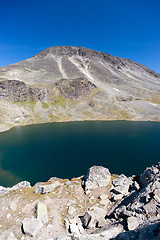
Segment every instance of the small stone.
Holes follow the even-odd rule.
[[[36,206],[35,210],[35,214],[36,218],[44,223],[47,223],[48,221],[48,215],[47,208],[45,204],[39,202]]]
[[[8,220],[11,216],[11,214],[7,214],[7,218]]]
[[[7,239],[8,240],[17,240],[17,239],[13,233],[14,232],[11,232]]]
[[[72,206],[69,206],[68,209],[68,214],[72,216],[73,215],[76,213],[76,209]]]
[[[17,206],[15,202],[11,202],[10,204],[10,208],[12,211],[16,211],[17,210]]]
[[[123,198],[124,195],[123,194],[119,194],[115,195],[114,193],[113,200],[113,201],[117,201]]]
[[[128,231],[129,230],[133,230],[139,226],[139,223],[136,217],[130,216],[132,217],[128,217],[127,220]]]
[[[43,227],[43,224],[41,220],[40,222],[40,220],[33,217],[31,218],[25,218],[22,223],[22,225],[23,233],[32,237],[36,237],[35,236],[39,230]]]

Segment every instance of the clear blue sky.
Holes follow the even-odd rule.
[[[121,57],[126,57],[143,64],[160,73],[160,0],[2,0],[0,4],[0,66],[2,66],[20,61],[31,57],[41,51],[49,47],[66,45],[75,46],[82,46],[96,50],[103,51]]]

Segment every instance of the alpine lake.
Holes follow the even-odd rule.
[[[145,168],[157,163],[160,159],[160,122],[147,122],[113,121],[87,121],[85,122],[75,122],[55,123],[43,124],[13,128],[9,131],[0,134],[0,186],[12,186],[19,182],[24,180],[28,181],[33,185],[37,182],[46,182],[50,177],[66,178],[70,179],[74,177],[78,177],[86,174],[89,167],[96,165],[103,166],[109,168],[110,172],[115,174],[119,174],[123,173],[128,176],[141,174]]]

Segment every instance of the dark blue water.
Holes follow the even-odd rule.
[[[138,122],[116,121],[106,121],[104,122],[81,122],[59,123],[46,124],[29,126],[15,128],[8,132],[0,134],[0,185],[7,186],[13,185],[22,180],[26,180],[30,181],[32,185],[39,181],[46,181],[51,177],[69,178],[81,176],[87,172],[87,169],[93,165],[101,165],[109,168],[112,173],[123,173],[129,176],[133,174],[139,175],[146,167],[151,165],[160,161],[160,123],[156,122]]]

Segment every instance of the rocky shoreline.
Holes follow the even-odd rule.
[[[159,239],[160,235],[160,161],[157,164],[147,168],[140,176],[135,176],[127,177],[123,174],[119,175],[111,174],[108,169],[101,166],[94,166],[89,169],[86,175],[78,178],[74,178],[70,180],[66,179],[52,178],[45,183],[40,182],[31,187],[29,182],[25,181],[18,184],[10,188],[0,187],[0,204],[1,208],[0,219],[0,239],[5,240],[27,240],[31,239],[38,240],[44,239],[49,240],[105,240],[114,239],[116,240]]]

